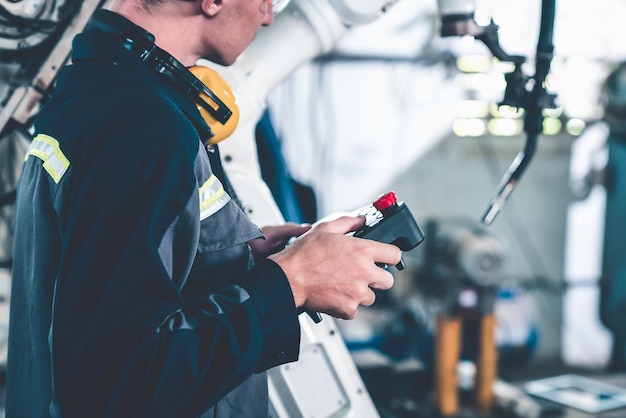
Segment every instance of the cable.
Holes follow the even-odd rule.
[[[543,0],[539,37],[537,47],[533,90],[527,92],[524,85],[525,81],[521,69],[522,62],[516,62],[515,71],[507,75],[507,89],[503,103],[512,102],[513,106],[526,108],[524,124],[524,129],[527,134],[527,138],[524,149],[520,151],[499,183],[486,211],[482,217],[482,222],[486,225],[491,224],[518,183],[519,179],[530,163],[535,153],[539,133],[543,132],[543,109],[547,107],[553,107],[555,96],[546,93],[545,82],[553,55],[553,30],[555,14],[555,0]],[[482,38],[489,48],[493,51],[495,46],[491,44],[492,40]]]

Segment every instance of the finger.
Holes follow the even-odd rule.
[[[377,263],[388,265],[397,265],[401,261],[403,252],[396,246],[392,244],[388,244],[375,242],[377,244],[374,249],[374,253],[373,255],[376,262]]]
[[[357,242],[361,249],[374,259],[375,263],[382,265],[397,265],[401,260],[403,251],[395,245],[362,238],[354,237],[355,242]]]
[[[393,275],[389,271],[385,270],[379,268],[379,274],[375,275],[374,279],[369,285],[370,288],[380,290],[387,290],[391,288],[394,284],[395,280]]]
[[[367,307],[373,305],[376,299],[376,293],[371,290],[369,290],[363,300],[360,304],[363,306]]]
[[[286,223],[282,232],[286,237],[297,237],[301,235],[310,230],[312,226],[310,224],[306,224]]]
[[[293,236],[305,232],[312,227],[310,224],[300,224],[289,222],[284,224],[278,225],[271,225],[265,226],[261,228],[263,233],[267,236],[272,235],[289,236]]]
[[[365,222],[365,216],[342,216],[337,219],[319,224],[319,226],[333,233],[338,233],[345,234],[356,230],[364,226]]]

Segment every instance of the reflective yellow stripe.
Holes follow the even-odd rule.
[[[230,197],[225,191],[221,183],[215,175],[211,175],[209,179],[199,188],[200,204],[200,219],[203,220],[207,218],[226,205],[230,199]]]
[[[43,134],[39,134],[34,137],[25,156],[25,161],[31,155],[41,159],[43,162],[43,167],[57,184],[58,183],[70,166],[70,162],[63,153],[60,148],[58,141],[47,135]]]

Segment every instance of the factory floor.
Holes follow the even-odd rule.
[[[442,415],[436,410],[432,374],[418,370],[387,369],[361,370],[362,377],[382,418],[438,418]],[[516,372],[498,376],[499,387],[498,392],[502,393],[502,385],[518,390],[528,381],[568,374],[574,374],[591,378],[598,382],[614,385],[626,389],[626,374],[584,369],[575,369],[559,363],[558,360],[547,364],[539,364],[518,370]],[[502,400],[494,405],[493,409],[488,412],[481,411],[474,406],[474,399],[471,390],[460,389],[458,396],[458,412],[448,417],[455,418],[528,418],[532,416],[521,413],[513,413],[510,408],[505,408]],[[560,417],[565,418],[625,418],[626,408],[608,410],[600,414],[591,414],[532,396],[531,400],[538,403],[542,414],[534,418]]]
[[[396,368],[382,367],[368,367],[359,371],[381,418],[437,418],[441,415],[434,410],[434,396],[432,388],[432,375],[428,372],[415,367]],[[513,372],[506,372],[497,378],[511,385],[519,385],[523,382],[533,379],[555,376],[567,373],[575,373],[626,388],[626,374],[608,373],[601,371],[580,370],[563,365],[558,360],[548,363],[531,365]],[[524,415],[512,415],[496,407],[489,413],[478,411],[473,405],[471,392],[461,390],[459,394],[459,408],[458,413],[448,418],[518,418]],[[542,403],[545,411],[540,417],[583,418],[623,418],[626,414],[625,408],[605,412],[600,415],[593,415],[562,407],[546,401]],[[0,418],[4,418],[5,391],[4,393],[5,375],[4,370],[0,370]]]

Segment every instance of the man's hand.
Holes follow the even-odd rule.
[[[248,242],[252,251],[252,254],[255,260],[265,257],[283,249],[290,239],[301,235],[311,229],[311,225],[307,224],[286,223],[278,226],[266,226],[261,229],[265,237],[266,238],[259,238]]]
[[[287,248],[270,256],[284,271],[291,285],[296,306],[305,310],[323,312],[335,317],[346,319],[354,319],[359,305],[368,306],[374,303],[375,295],[372,289],[387,290],[393,285],[393,276],[385,269],[378,267],[376,263],[394,265],[401,261],[402,251],[394,245],[345,235],[362,227],[366,221],[364,217],[343,216],[335,220],[318,223],[309,231],[298,238]]]

